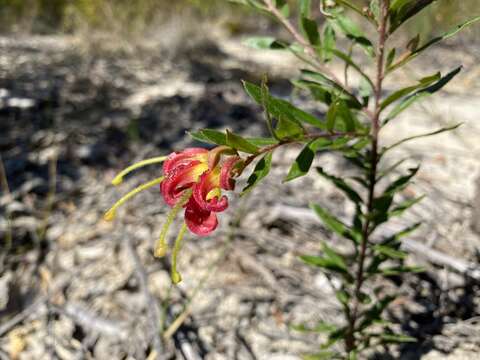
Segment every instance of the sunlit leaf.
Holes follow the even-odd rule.
[[[300,123],[306,123],[321,129],[325,128],[325,123],[312,115],[304,111],[299,109],[287,101],[274,97],[269,94],[267,97],[265,106],[272,116],[277,119],[284,117],[292,121]],[[259,104],[262,105],[262,91],[260,87],[254,84],[244,81],[244,87],[248,95]]]
[[[259,148],[241,136],[233,133],[228,130],[226,132],[226,145],[232,148],[242,152],[254,154],[258,152]]]
[[[272,37],[251,37],[243,41],[243,44],[252,48],[266,50],[266,49],[273,50],[282,50],[286,49],[287,46],[279,41]]]
[[[366,36],[357,24],[349,17],[345,15],[341,14],[337,14],[332,18],[330,18],[327,20],[336,25],[346,36],[364,49],[367,54],[371,57],[375,57],[375,51],[372,43]]]

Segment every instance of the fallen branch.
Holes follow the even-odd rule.
[[[68,303],[63,307],[52,305],[52,309],[58,313],[67,316],[84,329],[100,333],[106,336],[117,338],[125,341],[129,335],[127,323],[103,318],[85,308],[78,304]]]

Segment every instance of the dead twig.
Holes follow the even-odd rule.
[[[85,308],[78,304],[68,303],[62,307],[54,305],[51,306],[52,310],[68,317],[83,328],[91,331],[100,333],[106,336],[114,337],[125,341],[129,337],[128,324],[123,322],[103,318]]]

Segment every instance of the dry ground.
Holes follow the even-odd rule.
[[[247,198],[232,198],[232,206],[221,217],[221,228],[209,239],[188,238],[180,257],[179,267],[184,279],[177,288],[170,285],[167,262],[153,259],[152,246],[161,228],[166,210],[156,189],[140,195],[123,208],[114,224],[101,221],[102,212],[129,189],[155,176],[158,170],[146,169],[117,189],[108,184],[117,170],[134,161],[184,147],[190,143],[184,131],[201,127],[228,128],[245,133],[265,132],[260,111],[243,93],[239,79],[257,80],[262,71],[269,71],[273,93],[286,97],[289,92],[288,78],[294,74],[295,61],[244,49],[238,40],[209,41],[180,51],[174,58],[146,49],[135,55],[103,55],[80,52],[70,38],[52,38],[0,39],[0,149],[10,191],[2,187],[0,235],[8,241],[0,257],[0,359],[153,359],[155,347],[171,359],[297,359],[300,354],[317,350],[320,339],[315,335],[304,336],[290,329],[289,324],[322,319],[338,323],[340,314],[330,284],[323,275],[301,264],[296,255],[318,251],[319,241],[326,238],[342,247],[341,241],[327,232],[306,209],[313,198],[344,218],[352,212],[338,192],[313,174],[286,185],[280,183],[298,149],[284,149],[275,154],[272,175]],[[427,198],[396,226],[423,218],[426,224],[410,239],[411,262],[427,267],[427,273],[396,280],[402,295],[389,313],[399,327],[420,341],[416,344],[397,348],[390,354],[372,354],[373,358],[432,359],[474,359],[480,351],[480,305],[477,272],[480,236],[472,231],[475,187],[479,166],[480,53],[473,47],[466,49],[455,43],[437,48],[433,58],[416,61],[410,72],[399,73],[387,86],[392,88],[423,74],[464,64],[464,73],[435,98],[427,99],[386,128],[382,137],[385,145],[406,134],[417,133],[461,120],[463,127],[457,131],[406,145],[387,161],[394,162],[396,155],[409,157],[406,166],[423,163],[415,183],[402,195],[427,194]],[[349,173],[352,169],[333,155],[321,155],[316,161],[326,168]],[[151,341],[159,321],[167,332],[168,341],[161,345]],[[304,106],[314,110],[314,104],[303,102]]]

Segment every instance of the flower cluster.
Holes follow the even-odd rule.
[[[241,158],[233,153],[231,149],[224,147],[218,147],[210,151],[202,148],[189,148],[177,153],[173,153],[167,157],[163,166],[163,170],[165,178],[160,185],[161,192],[166,203],[172,207],[184,202],[181,206],[185,206],[185,222],[189,230],[196,235],[203,236],[210,234],[217,227],[218,222],[216,213],[224,211],[228,206],[228,198],[222,194],[222,190],[233,190],[235,184],[234,179],[235,173],[241,163]],[[192,194],[185,200],[184,196],[189,189]],[[223,159],[221,155],[230,155]]]

